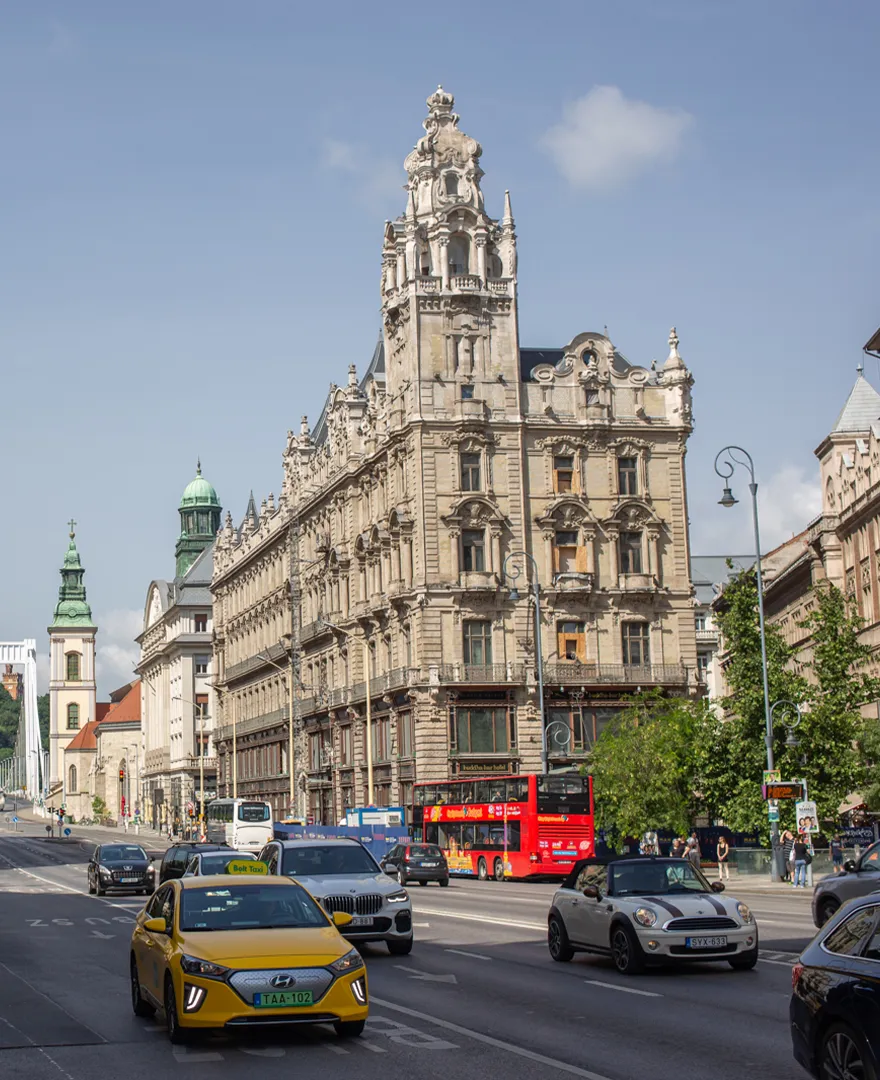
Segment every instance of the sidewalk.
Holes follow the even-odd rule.
[[[86,844],[117,842],[139,843],[154,850],[164,851],[171,843],[165,834],[149,827],[141,826],[137,832],[133,825],[126,831],[124,827],[111,827],[73,824],[69,825],[65,824],[64,829],[71,831],[69,837],[62,838],[69,842],[74,841]],[[6,812],[6,816],[17,816],[22,824],[35,825],[44,828],[49,824],[49,818],[34,812],[31,806]],[[52,832],[57,835],[58,827],[56,823]]]

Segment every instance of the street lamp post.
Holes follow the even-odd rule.
[[[205,835],[204,818],[205,789],[204,782],[204,711],[202,706],[176,694],[171,700],[177,700],[190,705],[198,711],[200,724],[199,733],[199,767],[200,771],[199,824],[199,832],[200,838]]]
[[[547,775],[549,771],[549,757],[545,719],[543,680],[542,626],[540,600],[540,588],[538,578],[538,567],[534,557],[524,551],[517,551],[507,554],[502,566],[502,581],[508,577],[508,564],[512,565],[509,575],[513,583],[510,592],[510,599],[515,602],[520,598],[516,583],[523,571],[522,567],[516,565],[516,560],[522,560],[531,567],[532,573],[531,587],[534,595],[535,609],[535,643],[537,667],[539,713],[541,728],[541,757],[543,774]]]
[[[373,763],[372,746],[371,686],[371,680],[369,644],[365,633],[360,636],[363,649],[364,673],[366,697],[366,747],[367,769],[367,806],[374,805]],[[320,622],[322,626],[330,628],[348,638],[357,638],[359,635],[351,631],[347,631],[321,617]]]
[[[758,487],[755,475],[754,463],[749,453],[740,447],[732,445],[724,448],[716,455],[714,466],[717,475],[726,481],[719,504],[727,508],[734,506],[738,501],[733,495],[728,483],[738,465],[747,467],[750,477],[749,488],[752,498],[753,521],[756,557],[756,571],[765,719],[765,740],[768,771],[774,770],[772,718],[769,696],[769,687],[764,608],[762,568],[757,495]],[[778,822],[771,822],[771,880],[775,882],[781,878],[777,861],[779,845],[779,831]]]
[[[295,786],[295,732],[294,727],[295,693],[296,680],[293,642],[291,637],[290,643],[288,668],[284,668],[271,659],[266,653],[259,653],[258,657],[286,675],[288,683],[288,727],[289,747],[288,751],[289,763],[290,809],[293,817],[297,817],[297,796]]]

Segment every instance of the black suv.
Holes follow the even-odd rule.
[[[89,894],[101,896],[110,891],[124,891],[145,894],[152,893],[154,886],[154,872],[151,859],[139,844],[117,843],[110,842],[96,847],[89,861],[87,869]]]
[[[416,881],[421,885],[426,885],[431,881],[435,881],[441,886],[449,886],[449,873],[447,861],[442,851],[437,845],[421,843],[395,845],[381,861],[380,865],[387,875],[396,877],[399,883],[404,886],[410,881]]]
[[[182,842],[173,845],[166,850],[160,867],[159,884],[172,879],[182,877],[193,855],[211,851],[229,851],[228,845],[200,842]]]

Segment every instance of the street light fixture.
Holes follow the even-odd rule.
[[[540,587],[538,577],[538,566],[533,556],[523,550],[508,553],[502,565],[502,582],[508,577],[508,564],[512,564],[509,574],[511,581],[509,597],[511,601],[516,602],[521,598],[515,581],[524,573],[524,566],[530,567],[532,572],[531,586],[535,604],[535,643],[537,666],[539,713],[541,729],[541,749],[542,771],[545,776],[549,773],[549,761],[543,687],[543,667],[542,628],[540,598]],[[516,565],[518,560],[522,560],[523,566]],[[526,580],[528,584],[528,574]]]
[[[205,787],[204,782],[204,751],[205,747],[204,732],[204,710],[201,705],[176,694],[171,700],[177,700],[190,705],[198,711],[200,723],[199,740],[200,795],[199,802],[199,834],[201,839],[205,836],[204,819]]]
[[[772,716],[769,698],[769,685],[763,593],[763,585],[757,495],[758,486],[756,481],[754,463],[749,453],[741,447],[733,445],[724,448],[716,455],[714,466],[716,474],[728,482],[738,465],[746,468],[750,476],[749,490],[752,497],[752,504],[756,559],[756,571],[765,719],[765,739],[768,771],[774,770],[774,761],[772,739]],[[782,879],[775,859],[779,846],[779,831],[778,822],[771,822],[771,880],[775,882]],[[729,485],[725,485],[719,504],[727,508],[734,506],[737,502]]]

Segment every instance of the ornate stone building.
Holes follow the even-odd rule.
[[[451,95],[440,89],[429,98],[425,134],[405,161],[408,195],[404,215],[385,225],[381,277],[383,332],[363,380],[351,366],[344,385],[332,385],[319,422],[288,434],[281,493],[235,528],[229,515],[217,539],[213,582],[217,681],[223,689],[217,740],[226,784],[235,727],[238,794],[265,793],[280,812],[288,809],[286,666],[296,669],[296,812],[326,822],[369,799],[366,733],[369,692],[374,803],[407,804],[414,779],[538,770],[542,766],[536,648],[542,649],[551,764],[576,765],[628,692],[655,686],[682,693],[696,686],[696,647],[688,542],[684,449],[692,427],[691,384],[673,329],[664,365],[632,365],[603,333],[581,332],[561,349],[520,347],[517,299],[517,239],[508,195],[500,221],[486,214],[481,187],[480,144],[460,131]],[[532,584],[540,587],[541,643],[535,643]]]
[[[213,547],[221,516],[221,506],[215,488],[202,476],[199,462],[196,476],[184,490],[178,510],[182,529],[175,548],[176,574],[173,580],[153,580],[148,588],[143,631],[137,639],[142,654],[136,670],[141,678],[141,707],[143,734],[143,797],[145,821],[155,826],[189,821],[189,805],[197,815],[200,777],[204,771],[206,801],[216,796],[216,757],[212,740],[215,710],[211,707],[214,696],[211,680],[212,627],[212,598],[210,590],[213,568]]]

